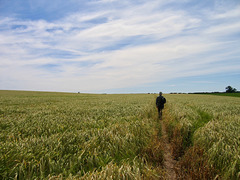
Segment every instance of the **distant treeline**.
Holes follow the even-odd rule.
[[[240,93],[240,91],[238,91],[233,93],[221,92],[199,92],[187,93],[190,94],[235,94]]]
[[[240,97],[240,91],[238,91],[233,93],[219,92],[200,92],[186,93],[174,93],[176,92],[173,93],[169,93],[172,94],[196,94],[211,95],[225,96]]]

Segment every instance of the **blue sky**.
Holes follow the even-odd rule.
[[[0,0],[0,89],[77,92],[104,93],[124,93],[155,92],[162,91],[166,93],[177,92],[223,91],[229,84],[240,91],[240,0],[234,0],[205,0],[201,1],[193,0],[130,0],[71,0],[67,1],[59,0]]]

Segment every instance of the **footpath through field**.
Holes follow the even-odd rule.
[[[162,129],[161,128],[162,133],[161,140],[160,140],[162,145],[163,151],[163,165],[165,173],[165,179],[169,180],[173,180],[177,179],[177,177],[175,171],[177,162],[172,155],[172,147],[170,142],[169,141],[168,135],[165,124],[163,120],[165,120],[166,121],[168,117],[166,114],[166,112],[164,112],[163,117],[163,119],[161,120],[158,119],[159,125]]]
[[[162,132],[162,139],[164,154],[164,160],[163,164],[166,172],[166,179],[170,180],[174,180],[177,179],[176,176],[175,169],[174,171],[176,164],[176,159],[175,161],[172,155],[171,146],[171,145],[168,139],[168,136],[166,130],[165,123],[164,125],[163,121],[159,121],[161,122]]]

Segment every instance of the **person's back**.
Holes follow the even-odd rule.
[[[156,105],[158,109],[159,116],[161,119],[162,113],[162,109],[164,109],[164,104],[166,103],[166,99],[162,96],[162,92],[160,92],[159,95],[156,100]]]
[[[156,102],[157,107],[160,107],[162,110],[164,107],[165,102],[166,104],[166,99],[162,96],[158,96]]]

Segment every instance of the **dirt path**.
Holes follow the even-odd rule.
[[[168,140],[168,136],[166,130],[166,128],[163,122],[164,121],[161,121],[162,131],[162,141],[164,149],[164,167],[166,171],[166,179],[170,180],[174,180],[178,178],[176,178],[176,172],[175,174],[174,168],[176,164],[176,162],[173,158],[172,154],[171,153],[171,145],[169,141]]]

